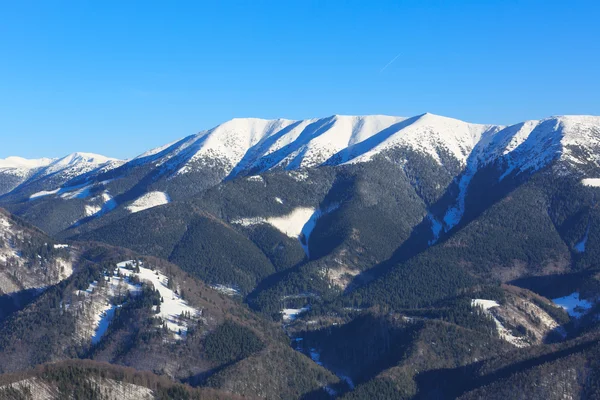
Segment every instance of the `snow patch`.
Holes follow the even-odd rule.
[[[566,310],[570,317],[579,318],[584,315],[592,308],[593,304],[587,300],[580,298],[579,292],[575,292],[569,295],[551,300],[559,306]]]
[[[237,219],[232,221],[233,224],[238,224],[244,226],[250,226],[265,223],[269,224],[281,232],[290,237],[299,238],[302,232],[304,227],[314,213],[315,212],[314,208],[306,207],[300,207],[295,209],[289,214],[278,217],[270,217],[266,218],[262,217],[246,218]]]
[[[296,309],[283,309],[281,312],[283,316],[283,321],[286,322],[291,322],[298,318],[301,314],[306,312],[310,310],[310,307],[302,307],[304,308]]]
[[[500,306],[498,302],[497,301],[481,299],[473,299],[471,303],[472,307],[480,307],[485,311],[489,310],[491,308]]]
[[[101,339],[108,329],[110,323],[114,317],[115,311],[118,307],[117,305],[113,305],[107,304],[101,311],[95,323],[97,326],[91,340],[93,344],[97,344]]]
[[[259,175],[254,175],[256,176],[250,176],[246,179],[249,181],[260,182],[264,182],[264,181],[263,177]]]
[[[230,221],[233,224],[241,225],[246,227],[261,224],[269,224],[281,232],[290,237],[299,239],[301,244],[307,255],[309,254],[308,244],[309,238],[319,218],[324,215],[338,208],[339,204],[333,204],[323,210],[317,209],[310,207],[300,207],[296,208],[290,213],[286,215],[277,217],[261,217],[241,218]]]
[[[147,209],[166,204],[170,203],[170,199],[167,193],[156,191],[152,191],[154,192],[149,192],[137,199],[125,208],[132,213],[136,213]]]
[[[220,293],[230,296],[235,296],[240,295],[240,290],[237,288],[221,284],[214,284],[216,285],[211,285],[212,288],[216,290]]]
[[[581,184],[585,186],[592,187],[600,187],[600,178],[586,178],[581,181]]]
[[[473,299],[471,302],[472,307],[478,307],[482,309],[486,314],[492,317],[496,327],[498,333],[500,338],[513,345],[520,348],[529,346],[522,338],[520,338],[515,336],[507,329],[504,326],[498,319],[490,310],[493,308],[500,307],[499,303],[495,301],[491,300],[479,299]]]
[[[32,200],[42,197],[50,195],[57,194],[60,190],[60,188],[57,189],[49,191],[43,191],[37,192],[31,195],[30,195],[29,199]]]
[[[140,280],[147,282],[153,285],[155,289],[159,291],[163,301],[160,307],[160,311],[157,315],[167,324],[167,328],[176,334],[176,338],[180,338],[187,333],[187,322],[179,318],[182,313],[189,314],[192,318],[200,316],[202,312],[192,307],[177,294],[173,290],[168,288],[168,277],[163,274],[158,270],[154,271],[140,265],[140,273],[135,273],[125,267],[128,265],[133,265],[135,261],[127,261],[117,264],[122,274],[128,276],[137,275]]]

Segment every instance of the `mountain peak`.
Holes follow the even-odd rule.
[[[97,154],[93,153],[79,152],[74,152],[55,161],[56,164],[71,164],[79,162],[83,162],[95,164],[103,164],[112,161],[119,161],[118,159],[112,158]]]
[[[43,167],[48,165],[55,160],[50,158],[30,159],[26,159],[21,157],[15,156],[10,156],[4,159],[0,159],[0,168],[30,169],[36,168]]]

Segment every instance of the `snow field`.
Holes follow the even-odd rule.
[[[565,309],[570,316],[575,318],[579,318],[586,314],[592,307],[594,305],[590,301],[580,298],[580,295],[577,291],[569,295],[559,298],[557,298],[552,300],[555,304]]]
[[[153,191],[145,194],[136,200],[126,207],[127,210],[132,213],[136,213],[147,209],[166,204],[170,203],[170,198],[167,193],[157,191]]]
[[[581,184],[585,186],[592,187],[600,187],[600,178],[586,178],[581,181]]]
[[[186,335],[188,328],[188,323],[186,319],[180,318],[182,314],[188,315],[192,320],[198,318],[202,312],[190,306],[173,290],[168,288],[168,278],[158,270],[154,271],[140,264],[138,273],[128,268],[129,265],[134,266],[134,260],[118,263],[111,275],[105,275],[105,285],[101,285],[93,281],[85,291],[75,291],[77,296],[91,299],[92,313],[91,327],[84,328],[84,334],[91,338],[93,344],[98,343],[106,332],[114,316],[115,310],[123,305],[114,303],[130,294],[135,295],[141,293],[141,284],[133,283],[132,277],[136,276],[141,282],[145,282],[153,286],[160,294],[162,301],[159,312],[154,315],[160,318],[174,335],[174,339],[182,339]],[[156,305],[153,310],[157,311]]]

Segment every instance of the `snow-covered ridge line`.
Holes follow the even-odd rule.
[[[32,170],[34,175],[24,174],[19,190],[33,182],[37,183],[45,177],[53,177],[47,185],[38,185],[26,194],[34,199],[44,196],[60,195],[62,199],[81,198],[85,191],[68,194],[60,187],[92,184],[109,179],[119,180],[137,167],[152,171],[158,183],[163,179],[172,180],[174,186],[192,181],[202,187],[204,176],[208,174],[207,185],[213,185],[224,180],[246,176],[260,182],[259,174],[276,169],[288,169],[295,179],[302,180],[305,168],[367,162],[392,150],[399,149],[417,152],[439,164],[448,163],[454,172],[457,166],[461,171],[455,177],[459,192],[452,206],[442,215],[433,216],[446,232],[460,223],[465,210],[465,199],[472,179],[481,168],[495,162],[503,169],[500,179],[526,172],[537,171],[555,160],[561,160],[561,167],[600,166],[600,116],[565,116],[529,121],[509,126],[475,124],[427,113],[410,118],[380,115],[354,116],[333,115],[329,117],[302,120],[242,118],[233,119],[210,129],[149,151],[125,163],[106,157],[88,153],[75,153],[57,160],[42,161],[49,164]],[[139,204],[114,204],[114,208],[121,205],[133,212],[169,202],[168,189],[163,192],[140,193]],[[88,216],[97,216],[111,210],[99,211],[100,204],[90,204],[82,213]],[[10,164],[38,165],[35,162],[21,161],[11,158]],[[582,184],[592,186],[599,184],[593,179],[583,179]],[[62,185],[53,181],[58,175],[63,181]],[[5,190],[13,190],[15,179]]]
[[[534,151],[539,160],[519,160],[514,168],[535,168],[546,162],[548,157],[556,156],[556,150],[567,158],[572,157],[567,147],[590,143],[597,144],[600,140],[595,135],[600,129],[600,117],[590,116],[559,116],[536,121],[529,121],[509,126],[474,124],[451,118],[426,113],[412,118],[380,115],[355,116],[335,115],[329,117],[303,120],[243,118],[236,118],[212,128],[146,152],[128,162],[133,165],[149,161],[162,166],[167,160],[176,165],[175,172],[186,173],[194,170],[185,166],[203,159],[220,159],[229,169],[227,173],[231,176],[243,175],[251,171],[265,171],[275,167],[294,169],[330,164],[367,161],[380,152],[397,147],[406,147],[429,155],[437,162],[441,162],[440,152],[448,153],[465,166],[470,157],[478,164],[487,163],[513,152]],[[74,153],[60,159],[23,160],[14,156],[0,162],[0,167],[21,165],[46,167],[48,173],[75,164],[89,164],[98,165],[121,161],[90,153]],[[546,141],[553,138],[559,148],[543,146]]]
[[[0,159],[0,169],[6,168],[7,169],[32,169],[46,166],[56,160],[49,158],[31,159],[27,159],[20,157],[12,156],[5,159]]]

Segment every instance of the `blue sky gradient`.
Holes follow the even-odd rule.
[[[560,114],[600,114],[600,1],[277,1],[82,1],[42,1],[20,0],[0,4],[0,156],[57,157],[77,150],[128,159],[148,149],[213,126],[235,117],[287,118],[298,119],[341,114],[385,114],[407,116],[430,112],[474,122],[506,124]]]

